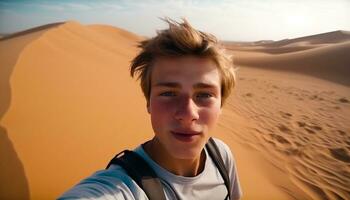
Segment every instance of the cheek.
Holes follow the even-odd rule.
[[[172,112],[172,110],[176,109],[176,107],[179,103],[177,99],[173,98],[175,99],[168,100],[170,99],[153,98],[150,102],[150,112],[157,115],[163,115],[161,114],[168,115]]]
[[[216,108],[207,108],[200,111],[200,118],[201,123],[206,124],[210,130],[213,126],[215,126],[217,122],[221,112],[221,110],[218,106],[218,108],[214,107]]]
[[[153,120],[155,124],[157,122],[163,121],[169,118],[171,111],[172,106],[168,105],[170,104],[163,101],[155,99],[150,102],[150,106],[149,110],[151,115],[152,122]]]

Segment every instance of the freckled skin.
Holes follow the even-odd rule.
[[[159,58],[155,62],[151,76],[151,92],[149,102],[147,109],[150,114],[155,137],[152,142],[157,144],[157,149],[164,151],[162,154],[174,159],[180,159],[197,160],[199,163],[199,158],[204,147],[210,135],[210,131],[216,126],[218,118],[221,113],[221,84],[219,72],[214,62],[211,59],[189,56],[178,58]],[[199,133],[189,141],[184,142],[178,139],[174,136],[173,132],[190,133]],[[170,84],[163,84],[161,83],[172,83]]]

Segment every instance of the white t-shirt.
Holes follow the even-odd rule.
[[[170,200],[181,199],[188,200],[195,200],[199,199],[208,200],[223,200],[227,195],[227,190],[221,175],[211,157],[210,157],[205,148],[206,157],[204,170],[201,173],[194,177],[189,177],[179,176],[172,173],[163,168],[151,159],[140,144],[134,151],[144,158],[147,163],[154,169],[161,181],[165,192],[166,198]],[[58,198],[59,200],[74,199],[95,199],[142,200],[148,200],[147,196],[141,188],[127,174],[124,169],[117,165],[112,165],[106,170],[98,171],[91,176],[83,180],[71,189]],[[242,195],[241,189],[237,173],[235,161],[229,148],[225,143],[218,139],[214,139],[219,148],[223,160],[227,169],[229,169],[229,174],[232,185],[231,191],[233,199],[239,199]]]

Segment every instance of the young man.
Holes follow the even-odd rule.
[[[216,125],[224,102],[233,87],[235,82],[233,65],[230,56],[226,55],[223,48],[219,44],[214,36],[196,30],[185,20],[181,23],[166,19],[169,25],[168,29],[158,32],[157,37],[141,42],[140,46],[142,50],[134,59],[131,66],[131,77],[137,75],[141,81],[141,87],[147,102],[147,108],[155,135],[151,140],[133,150],[145,160],[148,165],[155,171],[160,180],[166,199],[226,199],[229,195],[233,199],[239,199],[242,194],[238,178],[235,161],[228,146],[218,139],[214,139],[219,151],[228,174],[230,185],[230,189],[226,188],[224,180],[217,166],[205,147],[210,137],[210,133]],[[108,169],[97,172],[81,182],[63,195],[60,199],[149,199],[144,191],[128,174],[124,168],[113,163]]]

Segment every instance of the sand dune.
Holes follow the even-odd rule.
[[[22,31],[11,34],[4,36],[2,36],[1,40],[5,40],[17,37],[24,36],[28,34],[30,34],[44,30],[46,30],[53,27],[63,24],[63,22],[58,22],[56,23],[48,24],[41,26],[37,27]]]
[[[296,72],[309,75],[345,85],[350,86],[350,79],[348,78],[350,74],[350,68],[348,67],[350,62],[350,33],[345,31],[337,31],[328,33],[321,34],[288,40],[284,40],[283,44],[280,42],[274,42],[263,45],[254,45],[250,44],[244,45],[240,44],[236,45],[233,43],[226,43],[227,47],[233,54],[237,55],[235,61],[236,65],[288,71]]]
[[[247,51],[256,51],[271,54],[278,54],[287,53],[306,50],[320,47],[327,46],[330,44],[335,44],[350,41],[350,31],[341,31],[337,31],[308,36],[298,38],[290,39],[286,39],[278,41],[268,40],[264,40],[253,42],[223,42],[227,47],[232,50]]]
[[[350,41],[346,42],[324,46],[303,51],[292,52],[288,53],[258,56],[246,54],[247,55],[236,58],[236,65],[251,66],[262,68],[291,71],[310,75],[327,80],[350,86],[350,79],[348,78],[350,74],[350,67],[349,69],[350,58],[349,54],[350,50]]]
[[[83,178],[104,167],[114,154],[126,148],[131,149],[153,135],[143,97],[137,82],[129,77],[128,66],[131,59],[137,53],[136,44],[142,37],[118,28],[102,25],[92,25],[84,26],[76,22],[58,24],[43,26],[10,36],[0,41],[0,140],[0,158],[6,165],[1,165],[0,179],[7,184],[0,185],[0,199],[53,199]],[[241,66],[238,72],[237,88],[228,100],[214,136],[221,138],[230,146],[236,156],[245,199],[350,199],[348,185],[350,185],[350,127],[348,121],[350,114],[350,91],[347,77],[349,73],[349,43],[337,36],[326,38],[330,34],[348,34],[344,32],[335,32],[288,41],[289,43],[272,47],[266,46],[270,41],[260,42],[252,45],[244,43],[228,46],[235,55],[237,65]]]
[[[263,44],[263,46],[269,47],[273,47],[284,46],[289,45],[293,43],[297,43],[316,44],[325,44],[338,43],[348,41],[350,40],[350,33],[349,31],[337,30],[339,31],[328,32],[309,36],[301,37],[293,39],[287,39],[279,41],[267,43]]]
[[[224,41],[225,44],[229,46],[234,46],[232,47],[239,46],[243,47],[246,46],[256,46],[274,48],[278,48],[286,46],[307,45],[313,46],[337,43],[345,42],[350,40],[350,31],[339,30],[337,31],[336,31],[324,33],[313,35],[296,38],[290,39],[285,39],[277,41],[271,40],[263,40],[252,42],[240,42]]]
[[[151,129],[149,125],[142,94],[136,82],[129,77],[128,66],[130,60],[137,51],[135,47],[136,38],[141,38],[125,31],[115,29],[123,34],[119,37],[105,37],[106,32],[111,31],[101,27],[89,28],[74,22],[70,22],[43,30],[39,32],[33,32],[6,40],[0,42],[1,56],[1,87],[6,89],[1,91],[1,138],[7,138],[2,143],[1,160],[6,160],[6,165],[1,166],[1,180],[7,183],[0,186],[0,193],[3,198],[14,195],[18,199],[25,199],[29,197],[33,199],[53,199],[73,185],[79,180],[104,166],[115,153],[125,148],[131,148],[151,136]],[[15,189],[19,185],[23,185],[20,189]]]

